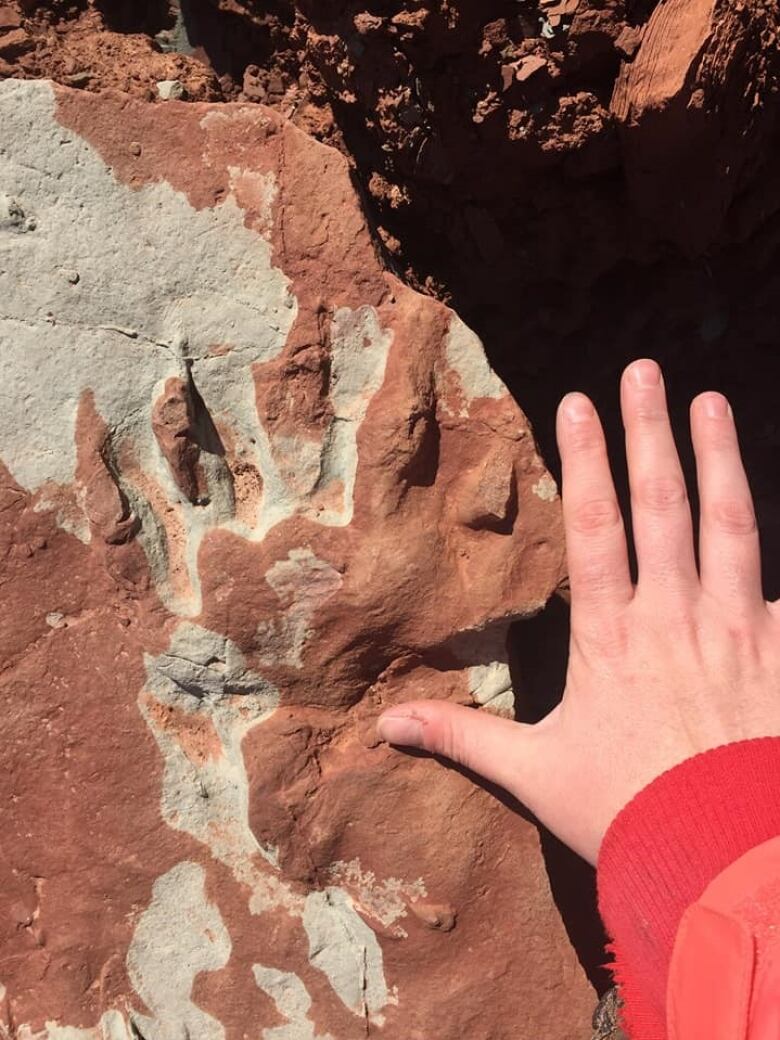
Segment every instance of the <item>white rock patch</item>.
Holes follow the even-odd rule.
[[[257,986],[273,999],[279,1013],[287,1019],[287,1023],[280,1026],[263,1029],[262,1040],[332,1040],[331,1034],[315,1034],[314,1027],[308,1015],[311,1005],[311,998],[302,981],[297,975],[257,964],[252,967]]]
[[[311,630],[311,624],[315,611],[340,588],[343,579],[339,572],[324,561],[318,559],[309,548],[290,549],[287,559],[278,561],[267,571],[266,580],[278,595],[282,609],[278,618],[261,621],[258,626],[258,639],[262,646],[259,658],[263,664],[285,664],[299,669],[303,667],[303,651]]]
[[[186,861],[177,865],[154,883],[151,903],[138,920],[127,956],[127,967],[133,986],[152,1015],[133,1015],[146,1040],[224,1040],[224,1027],[191,1001],[194,978],[201,972],[219,970],[227,964],[231,950],[231,941],[217,908],[207,900],[204,887],[205,873],[199,865]]]
[[[55,1021],[48,1021],[42,1031],[32,1031],[29,1025],[25,1024],[17,1027],[14,1035],[16,1040],[134,1040],[133,1035],[124,1016],[115,1009],[104,1013],[95,1028],[82,1028],[60,1025]],[[5,1039],[6,1035],[1,1024],[0,1033]]]
[[[381,328],[375,308],[339,309],[332,319],[331,394],[334,417],[320,444],[307,432],[270,438],[257,417],[252,366],[273,360],[282,350],[298,309],[286,275],[272,265],[270,241],[244,224],[243,201],[258,209],[260,230],[268,233],[277,186],[272,174],[230,167],[230,192],[220,206],[199,211],[165,181],[133,189],[119,182],[92,146],[57,122],[51,84],[8,80],[0,85],[0,296],[0,457],[20,484],[32,492],[44,489],[39,508],[48,508],[47,488],[72,486],[76,465],[75,424],[79,398],[92,389],[96,408],[110,433],[118,482],[142,524],[139,535],[156,584],[168,608],[189,617],[201,610],[197,554],[206,531],[222,525],[256,541],[296,511],[328,526],[350,523],[357,466],[357,433],[373,395],[381,387],[393,333]],[[170,377],[189,379],[190,375],[217,429],[229,430],[237,458],[262,476],[263,492],[255,517],[237,521],[223,461],[200,453],[210,491],[208,502],[190,503],[177,485],[152,431],[152,409]],[[86,542],[88,523],[60,513],[57,522]],[[326,506],[313,501],[334,485]]]
[[[73,481],[76,458],[74,431],[77,407],[83,390],[94,390],[96,407],[117,444],[130,447],[140,470],[154,481],[179,514],[186,533],[190,591],[184,598],[169,586],[167,548],[144,489],[119,475],[127,497],[144,522],[140,537],[167,605],[185,614],[199,611],[196,551],[206,529],[227,520],[219,502],[197,507],[184,499],[152,434],[151,410],[168,377],[185,377],[188,367],[212,417],[236,427],[241,451],[262,472],[269,463],[255,409],[251,365],[279,355],[297,310],[286,276],[271,264],[271,244],[244,225],[244,215],[231,195],[216,208],[196,211],[184,196],[163,181],[134,190],[118,182],[99,154],[85,141],[56,122],[53,92],[49,83],[9,81],[0,84],[0,192],[14,201],[0,225],[0,361],[4,375],[0,388],[0,456],[20,484],[33,492],[47,482],[68,486]],[[78,272],[78,283],[62,275],[63,270]],[[217,356],[209,353],[216,344],[229,348]]]
[[[462,418],[468,415],[470,406],[473,401],[482,398],[498,399],[508,395],[507,388],[490,366],[479,337],[454,313],[451,318],[446,345],[446,360],[450,372],[454,372],[458,380],[460,393],[464,402],[459,413]]]
[[[195,718],[201,716],[212,725],[220,741],[220,754],[200,760],[190,757],[174,733],[161,726],[141,697],[140,708],[158,744],[165,763],[161,809],[164,820],[174,829],[184,831],[207,846],[214,857],[228,866],[236,878],[251,890],[250,907],[255,913],[280,905],[297,914],[302,911],[302,901],[281,881],[276,870],[277,851],[260,845],[249,825],[249,784],[241,746],[245,734],[271,716],[280,701],[276,688],[247,669],[241,651],[230,639],[185,621],[176,630],[168,651],[155,657],[146,654],[147,689],[161,705],[169,705]]]
[[[544,501],[552,501],[556,499],[558,494],[558,489],[555,481],[549,473],[544,473],[537,482],[533,484],[531,489],[534,494]]]
[[[375,308],[364,306],[356,310],[341,308],[334,315],[331,334],[331,398],[334,414],[323,450],[321,487],[337,482],[343,487],[341,508],[321,513],[319,522],[341,526],[347,526],[352,520],[354,503],[353,498],[357,467],[357,434],[372,397],[383,383],[387,359],[393,334],[381,328]]]
[[[407,915],[407,903],[424,898],[428,895],[422,877],[410,882],[393,877],[378,879],[372,870],[364,870],[359,859],[347,861],[334,861],[327,870],[328,878],[350,892],[357,906],[364,914],[377,920],[386,928],[393,927],[394,934],[401,939],[407,937],[406,931],[395,923]]]
[[[329,887],[322,891],[312,892],[307,896],[303,917],[303,924],[309,940],[309,958],[312,964],[326,975],[332,987],[341,1000],[355,1015],[382,1025],[384,1018],[380,1011],[388,1004],[394,1002],[394,996],[388,992],[384,975],[382,951],[375,934],[357,913],[348,894],[336,887]]]

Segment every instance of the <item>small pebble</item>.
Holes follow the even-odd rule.
[[[156,85],[159,97],[163,100],[177,100],[183,98],[185,91],[183,86],[179,80],[164,80],[158,81]]]
[[[456,926],[457,914],[455,908],[448,904],[437,904],[419,901],[414,901],[409,907],[413,914],[421,920],[425,925],[434,930],[445,932],[449,932]]]
[[[0,196],[0,229],[5,230],[20,229],[23,225],[25,221],[25,214],[21,205],[18,200],[10,196],[4,194]]]
[[[72,86],[82,86],[90,82],[93,76],[91,71],[84,70],[67,76],[65,81]]]

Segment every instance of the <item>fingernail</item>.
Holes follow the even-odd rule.
[[[377,732],[380,738],[388,743],[411,746],[422,744],[423,740],[423,725],[420,720],[409,715],[396,715],[391,714],[381,716],[377,723]]]
[[[659,366],[655,361],[648,359],[644,359],[633,363],[629,368],[629,373],[632,380],[637,387],[644,388],[648,388],[660,385],[661,371]]]
[[[580,422],[591,418],[594,414],[594,407],[588,398],[583,394],[575,392],[569,394],[564,397],[562,404],[563,413],[566,419],[572,422]]]
[[[709,418],[718,419],[726,418],[730,413],[730,407],[728,401],[722,394],[716,393],[710,393],[704,399],[704,405],[705,413]]]

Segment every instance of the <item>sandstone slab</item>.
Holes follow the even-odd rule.
[[[373,1035],[399,1040],[563,1039],[584,1033],[594,1000],[551,899],[535,829],[456,771],[376,745],[372,723],[381,709],[414,693],[512,711],[512,694],[504,643],[508,622],[539,610],[563,578],[560,506],[523,414],[487,364],[478,338],[448,308],[405,287],[380,264],[343,157],[256,105],[148,104],[117,94],[88,95],[40,81],[0,83],[0,662],[3,824],[0,863],[0,1031],[23,1040],[240,1040],[350,1040]]]

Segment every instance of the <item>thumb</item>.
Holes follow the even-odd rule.
[[[380,738],[391,744],[418,748],[446,757],[507,790],[527,804],[532,803],[536,782],[544,775],[541,733],[537,727],[519,723],[479,710],[455,705],[440,701],[417,701],[396,706],[385,711],[377,721],[377,731]]]

